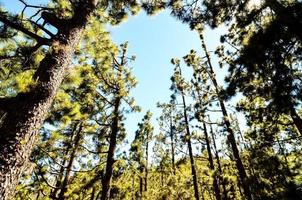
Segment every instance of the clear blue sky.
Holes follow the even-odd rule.
[[[138,105],[142,107],[142,112],[138,114],[130,114],[127,116],[126,127],[128,134],[128,139],[131,143],[138,123],[141,119],[146,111],[150,110],[154,113],[153,118],[154,125],[156,126],[156,120],[161,111],[156,108],[156,102],[168,102],[171,92],[169,91],[170,83],[170,77],[172,74],[173,67],[170,63],[171,58],[177,57],[180,58],[187,54],[192,48],[200,52],[200,43],[198,34],[190,30],[188,26],[170,16],[168,11],[162,12],[155,16],[147,16],[143,11],[137,16],[131,16],[127,21],[116,27],[108,27],[108,31],[110,31],[113,41],[118,44],[129,41],[129,54],[138,56],[136,60],[133,64],[133,71],[139,82],[137,87],[133,89],[132,96],[134,96]],[[206,30],[205,37],[209,50],[214,50],[219,44],[219,38],[224,29],[222,28],[215,30]],[[22,4],[16,0],[0,0],[0,4],[7,9],[20,11]],[[29,3],[34,4],[39,4],[47,2],[47,0],[30,0]],[[157,126],[155,130],[157,133]]]
[[[201,45],[198,34],[190,30],[188,26],[170,16],[168,10],[155,16],[147,16],[143,11],[137,16],[131,16],[127,21],[116,27],[109,28],[113,41],[117,43],[122,43],[129,40],[129,50],[130,54],[134,54],[138,57],[133,65],[134,69],[134,73],[138,80],[138,86],[134,89],[132,94],[135,98],[138,105],[142,107],[142,113],[138,114],[129,114],[126,124],[130,142],[131,142],[133,134],[136,129],[137,124],[148,109],[154,113],[153,118],[154,125],[157,125],[156,119],[160,114],[160,110],[156,108],[156,102],[168,102],[171,94],[169,90],[171,84],[170,79],[173,70],[173,66],[170,62],[171,58],[181,58],[185,55],[192,49],[196,49],[200,53]],[[220,36],[223,31],[223,28],[215,30],[206,30],[205,37],[209,50],[214,50],[219,44],[219,40]]]

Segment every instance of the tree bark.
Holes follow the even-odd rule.
[[[15,97],[7,99],[0,99],[0,113],[5,113],[1,119],[0,132],[0,195],[3,200],[11,199],[14,195],[15,189],[18,183],[19,178],[26,167],[28,160],[37,140],[37,136],[41,127],[45,117],[50,108],[57,91],[65,75],[67,69],[71,62],[72,56],[76,47],[80,40],[81,34],[84,29],[90,15],[96,7],[97,0],[88,0],[80,2],[72,17],[65,25],[64,29],[59,31],[58,39],[49,47],[49,51],[41,62],[34,76],[38,81],[28,92],[20,93]]]
[[[107,158],[105,173],[104,177],[102,181],[102,187],[101,200],[109,200],[110,198],[111,181],[113,172],[113,166],[115,161],[114,158],[115,151],[117,142],[117,138],[119,130],[118,130],[120,114],[119,116],[119,108],[121,100],[121,98],[117,97],[114,104],[114,114],[113,121],[111,127],[110,141]]]

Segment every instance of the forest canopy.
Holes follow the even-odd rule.
[[[0,8],[0,200],[20,199],[63,200],[155,199],[168,200],[176,199],[229,200],[243,199],[250,200],[302,200],[302,162],[301,158],[302,144],[302,94],[302,2],[298,0],[108,0],[45,0],[37,1],[15,0],[21,9],[17,12],[5,3]],[[164,78],[170,81],[170,89],[164,94],[168,101],[156,103],[160,114],[136,104],[135,97],[132,92],[143,77],[135,77],[133,66],[136,60],[126,40],[120,45],[113,41],[108,27],[126,23],[128,18],[141,12],[153,15],[167,10],[174,19],[184,23],[183,27],[194,31],[199,37],[200,47],[189,51],[181,57],[166,57],[171,62],[170,66],[172,74]],[[219,35],[220,43],[212,49],[207,42],[206,28],[216,29],[223,25],[227,30]],[[127,120],[140,111],[142,115],[135,132],[129,132]],[[218,75],[224,77],[224,82],[218,80]],[[145,90],[145,94],[157,92]]]

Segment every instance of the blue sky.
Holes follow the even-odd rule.
[[[156,126],[155,131],[158,131],[156,119],[160,114],[160,110],[156,108],[156,102],[168,102],[171,94],[169,88],[171,84],[170,77],[174,68],[170,62],[171,58],[181,58],[185,55],[192,49],[196,49],[200,53],[201,45],[198,34],[190,30],[188,26],[182,23],[171,16],[168,11],[164,11],[155,16],[147,16],[143,11],[137,16],[131,16],[127,21],[116,27],[111,27],[108,29],[114,42],[118,44],[127,41],[129,42],[129,53],[137,56],[136,60],[133,64],[133,71],[139,82],[137,87],[133,90],[132,94],[135,98],[138,105],[142,107],[142,113],[129,115],[126,124],[130,142],[131,142],[137,124],[148,109],[154,113],[153,118],[154,125]],[[214,50],[219,44],[220,35],[225,31],[222,27],[216,30],[206,29],[205,37],[209,50]]]
[[[141,119],[146,111],[150,110],[154,113],[153,118],[156,133],[158,131],[156,119],[160,114],[160,110],[156,108],[156,102],[168,102],[171,92],[169,91],[170,83],[170,77],[172,74],[173,67],[170,63],[171,58],[180,58],[187,54],[192,48],[200,52],[200,41],[197,33],[190,30],[188,26],[170,16],[168,11],[162,12],[154,16],[148,16],[142,11],[136,16],[130,16],[128,20],[118,26],[112,27],[108,26],[108,30],[111,34],[113,41],[118,44],[129,41],[129,54],[137,57],[136,61],[132,64],[134,74],[138,80],[138,86],[133,90],[132,95],[136,99],[137,105],[142,106],[142,112],[137,114],[130,114],[127,116],[126,127],[128,134],[128,139],[131,143],[138,123]],[[215,30],[206,29],[205,36],[206,41],[209,50],[214,50],[219,44],[220,35],[225,31],[223,27]],[[8,10],[16,10],[20,11],[22,4],[16,0],[0,0],[0,4]],[[40,4],[48,0],[31,0],[27,3],[36,4]],[[218,73],[218,77],[223,77],[224,73]]]

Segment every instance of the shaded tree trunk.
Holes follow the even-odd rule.
[[[84,29],[90,15],[96,7],[97,0],[82,1],[75,10],[74,15],[71,19],[65,21],[64,25],[60,31],[59,37],[58,41],[54,41],[49,51],[41,62],[34,76],[38,80],[36,85],[31,88],[29,92],[20,93],[15,97],[7,99],[0,99],[0,113],[4,113],[4,117],[1,118],[0,135],[0,195],[2,199],[6,200],[13,197],[19,179],[26,166],[30,155],[37,141],[37,136],[46,115],[50,108],[57,91],[65,75],[67,69],[70,64],[76,46],[80,40],[81,34]]]
[[[290,110],[290,115],[293,121],[293,122],[295,125],[300,135],[302,135],[302,120],[296,111],[295,108],[292,107]]]
[[[105,173],[104,177],[102,181],[102,189],[101,200],[109,200],[110,198],[111,181],[113,172],[113,168],[114,162],[115,162],[114,157],[117,141],[118,134],[119,130],[118,130],[120,114],[119,116],[119,110],[121,99],[120,97],[117,97],[114,103],[114,114],[113,121],[111,126],[110,141],[107,158]]]
[[[210,143],[208,135],[207,128],[205,123],[203,123],[203,126],[205,138],[207,149],[208,154],[208,158],[210,169],[214,172],[213,177],[213,186],[216,200],[221,200],[221,197],[220,190],[217,177],[217,172],[216,174],[215,168],[211,151]]]
[[[171,148],[171,155],[172,161],[171,159],[172,165],[173,175],[176,175],[175,157],[175,151],[174,136],[173,125],[172,120],[172,116],[170,119],[170,132]]]
[[[142,173],[141,171],[139,179],[139,191],[140,199],[144,198],[143,197],[143,178],[141,177]]]

